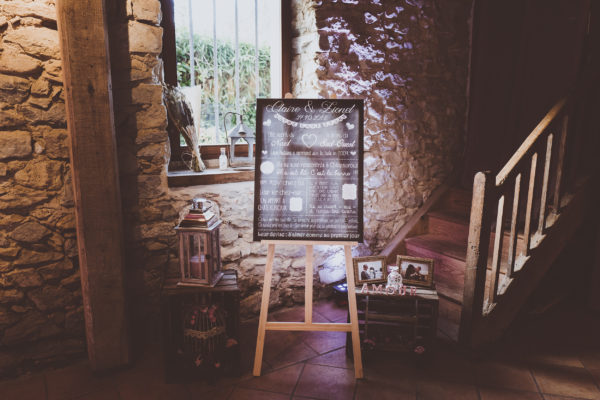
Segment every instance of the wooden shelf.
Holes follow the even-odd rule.
[[[200,185],[218,184],[248,181],[254,181],[254,170],[243,169],[234,169],[230,168],[226,170],[222,170],[210,168],[202,172],[195,172],[187,170],[169,171],[167,175],[169,187],[176,187]]]

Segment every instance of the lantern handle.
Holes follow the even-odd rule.
[[[230,114],[232,114],[240,116],[240,120],[243,124],[243,115],[240,113],[232,111],[230,111],[224,114],[224,127],[226,135],[228,133],[227,124],[227,116]]]

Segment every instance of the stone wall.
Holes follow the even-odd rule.
[[[83,355],[85,350],[84,333],[70,169],[58,38],[53,0],[41,0],[34,2],[16,0],[3,2],[0,6],[0,157],[0,376],[17,374],[36,365]]]
[[[340,97],[364,97],[366,101],[365,160],[365,234],[367,245],[355,250],[357,255],[377,252],[455,166],[460,153],[465,110],[468,2],[455,2],[453,8],[438,9],[436,0],[393,2],[394,6],[373,1],[317,2],[294,0],[294,93],[304,98],[335,93]],[[84,341],[64,107],[53,1],[9,0],[0,5],[0,34],[3,42],[0,57],[0,113],[4,124],[0,130],[0,373],[17,373],[34,365],[84,354]],[[266,247],[252,241],[253,182],[178,188],[167,188],[166,169],[169,153],[165,109],[162,99],[162,33],[159,0],[125,0],[108,3],[114,106],[127,252],[127,290],[135,336],[156,336],[159,290],[164,277],[178,275],[177,240],[173,229],[193,197],[201,196],[213,200],[223,220],[221,238],[224,267],[239,271],[242,294],[242,313],[246,318],[258,312]],[[304,248],[290,246],[278,248],[271,299],[272,306],[304,302]],[[316,246],[316,295],[325,295],[322,282],[342,278],[343,256],[338,248]]]
[[[322,96],[356,97],[365,99],[365,157],[364,164],[365,242],[373,252],[379,251],[421,205],[435,188],[458,166],[463,152],[465,131],[469,25],[471,1],[441,2],[437,0],[366,1],[350,0],[324,0],[313,3],[320,49],[317,53],[317,72]]]

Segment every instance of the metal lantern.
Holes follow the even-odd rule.
[[[229,112],[225,114],[224,126],[227,133],[226,119],[228,114],[240,115],[240,122],[236,126],[229,131],[228,136],[230,140],[230,164],[232,167],[243,166],[254,166],[254,157],[255,133],[243,123],[243,117],[241,113]],[[245,141],[248,145],[248,153],[246,157],[235,155],[235,144],[240,141]]]
[[[219,232],[219,228],[222,222],[209,208],[205,199],[194,199],[194,205],[190,212],[175,229],[179,240],[179,253],[181,278],[177,285],[190,286],[209,286],[214,287],[222,277]]]

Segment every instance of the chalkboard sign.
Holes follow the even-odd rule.
[[[363,101],[342,99],[257,99],[257,126],[255,186],[254,240],[363,241]]]

